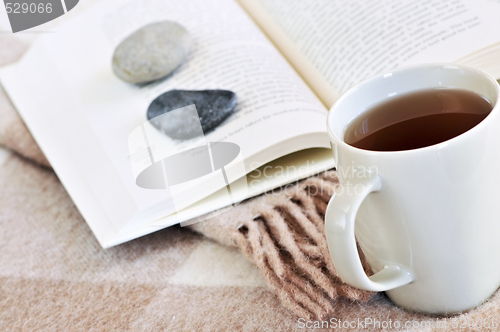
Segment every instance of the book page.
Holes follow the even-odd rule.
[[[494,20],[491,13],[498,13],[498,1],[449,0],[403,1],[384,1],[370,0],[362,1],[340,0],[335,1],[267,0],[240,0],[247,10],[269,35],[327,106],[330,107],[338,95],[356,83],[373,75],[403,65],[427,62],[453,62],[473,52],[500,41],[494,31],[498,31],[498,18]],[[321,76],[321,82],[313,81],[317,76]]]
[[[231,0],[199,0],[173,1],[146,0],[138,2],[106,1],[58,28],[57,33],[40,37],[19,64],[2,77],[2,81],[32,132],[51,162],[51,155],[58,156],[53,164],[54,168],[76,167],[118,233],[133,217],[151,206],[163,205],[161,210],[156,209],[156,216],[175,212],[174,207],[165,203],[169,198],[169,193],[137,187],[131,165],[128,141],[130,133],[147,121],[146,112],[151,102],[162,93],[174,89],[196,90],[221,89],[234,91],[238,98],[237,110],[213,131],[204,135],[207,142],[229,141],[238,145],[249,171],[276,158],[305,148],[329,146],[325,123],[327,111],[314,94],[239,5]],[[119,80],[112,72],[111,61],[113,50],[123,38],[140,27],[161,20],[173,20],[185,26],[194,40],[194,47],[188,59],[169,77],[150,84],[134,85]],[[100,227],[97,220],[87,220],[97,235]],[[67,188],[70,193],[79,189],[71,186]]]

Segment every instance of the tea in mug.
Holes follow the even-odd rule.
[[[481,122],[492,111],[492,105],[487,99],[473,92],[465,90],[448,88],[438,88],[419,91],[389,98],[388,100],[364,112],[350,122],[344,134],[344,141],[348,144],[361,149],[377,151],[396,151],[417,149],[447,141],[471,129]]]

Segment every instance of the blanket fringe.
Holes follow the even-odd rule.
[[[324,232],[324,218],[326,207],[338,184],[336,171],[328,171],[290,186],[283,187],[246,202],[220,216],[189,226],[193,229],[217,240],[223,237],[226,244],[228,235],[247,258],[253,262],[263,274],[269,286],[279,298],[283,305],[300,317],[307,319],[325,319],[334,314],[335,299],[341,297],[361,301],[368,301],[374,293],[354,288],[342,282],[331,261]],[[367,274],[371,272],[360,250],[360,255]],[[228,219],[236,216],[237,222],[232,222],[228,229]]]

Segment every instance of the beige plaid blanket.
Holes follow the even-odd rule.
[[[337,184],[335,172],[331,171],[303,181],[284,193],[263,195],[249,200],[224,214],[188,228],[172,227],[116,247],[105,250],[101,249],[90,230],[4,93],[0,89],[0,144],[7,149],[0,148],[0,331],[300,331],[330,327],[353,331],[394,330],[432,331],[451,330],[499,330],[500,295],[496,294],[487,302],[475,310],[451,317],[433,317],[407,312],[396,307],[381,293],[374,294],[353,289],[339,279],[329,259],[323,232],[323,214],[327,203]],[[14,61],[25,51],[27,44],[13,35],[0,35],[0,67]],[[314,191],[309,189],[316,186],[328,190]]]

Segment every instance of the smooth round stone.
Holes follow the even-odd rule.
[[[237,97],[234,92],[227,90],[202,90],[198,91],[178,90],[170,90],[157,97],[150,105],[147,111],[147,117],[154,126],[170,137],[176,139],[187,139],[195,137],[199,134],[196,124],[198,120],[195,117],[183,116],[175,111],[174,116],[161,117],[156,120],[154,118],[171,111],[190,105],[194,104],[197,110],[198,116],[202,129],[205,134],[214,129],[226,118],[234,112],[237,104]]]
[[[188,32],[184,27],[177,23],[172,21],[165,21],[147,25],[136,31],[123,40],[115,49],[112,61],[113,72],[121,79],[130,83],[144,83],[156,80],[169,74],[181,64],[185,60],[188,55],[192,45],[192,41]]]

